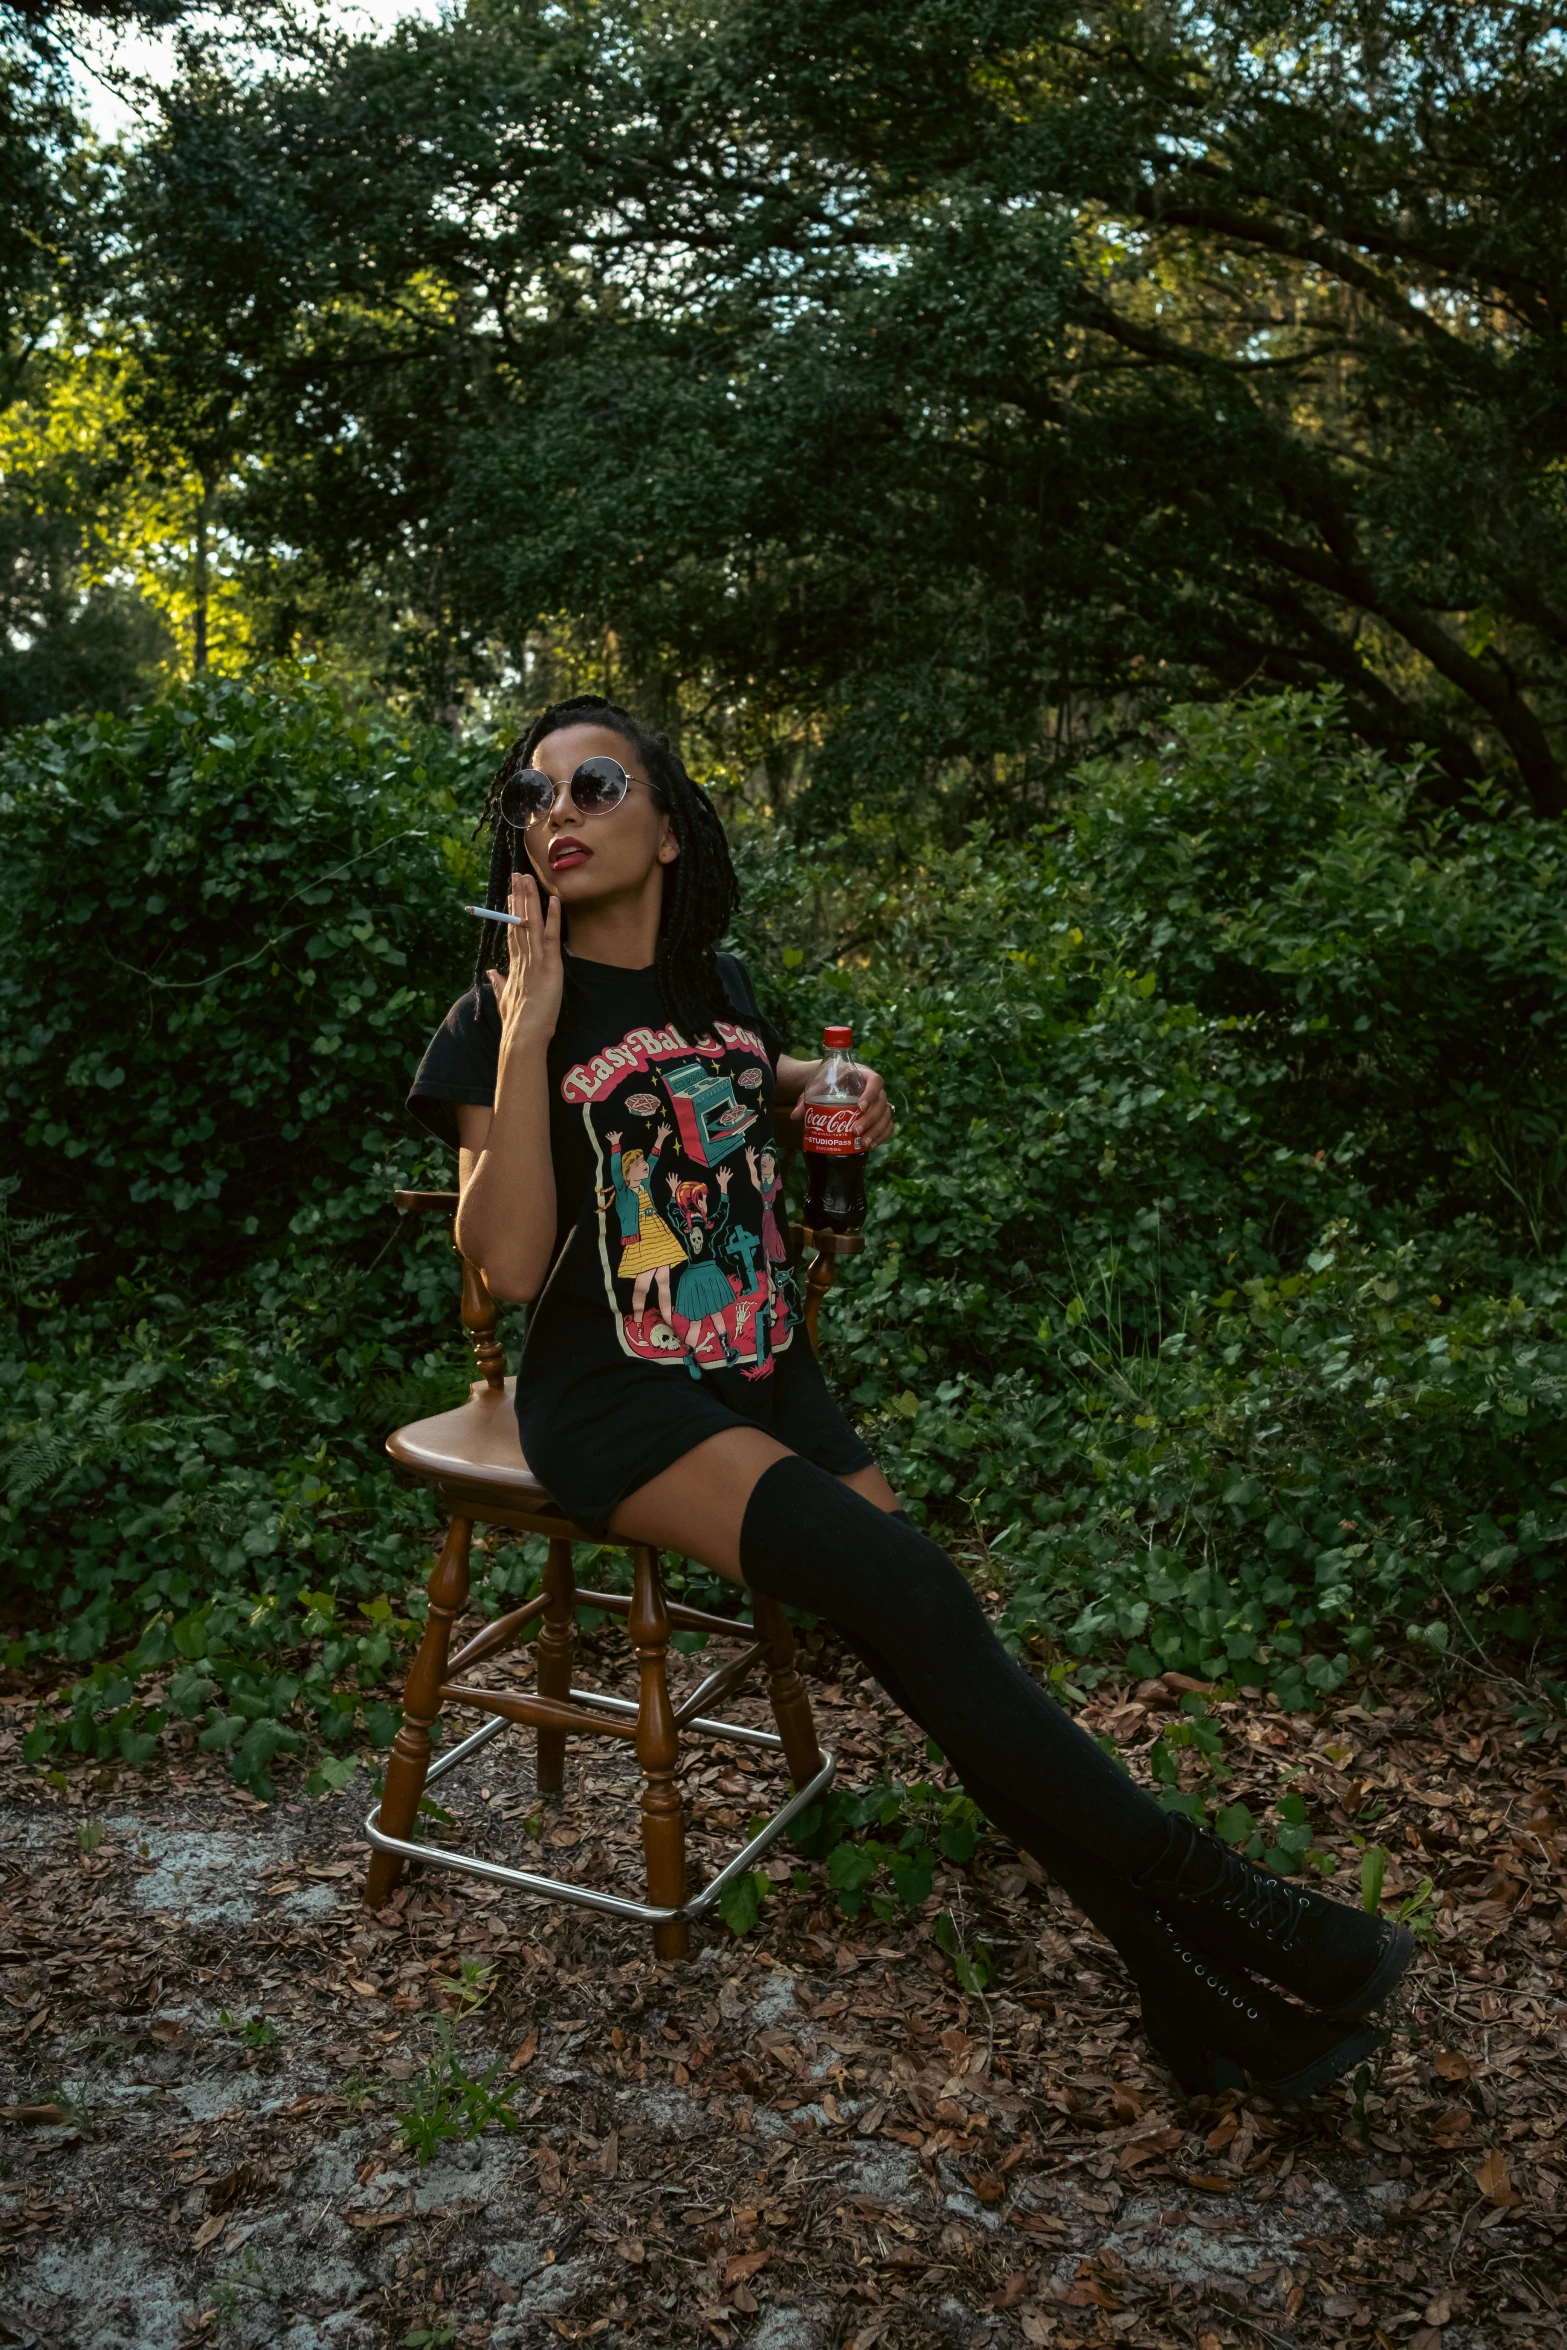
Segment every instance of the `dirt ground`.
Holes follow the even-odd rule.
[[[1567,1919],[1561,1881],[1567,1752],[1554,1731],[1528,1745],[1498,1685],[1370,1686],[1320,1716],[1282,1717],[1245,1698],[1220,1711],[1237,1794],[1259,1812],[1291,1778],[1354,1897],[1358,1831],[1388,1848],[1387,1901],[1435,1879],[1434,1931],[1377,2076],[1287,2115],[1246,2100],[1188,2103],[1140,2040],[1117,1960],[1050,1885],[998,1840],[940,1876],[925,1910],[845,1921],[816,1869],[779,1857],[758,1926],[743,1941],[708,1923],[684,1968],[655,1967],[640,1930],[425,1870],[376,1918],[359,1905],[368,1787],[259,1807],[195,1753],[139,1771],[78,1768],[53,1785],[20,1764],[21,1692],[0,1735],[4,2045],[0,2141],[0,2344],[59,2350],[380,2350],[381,2345],[722,2342],[759,2350],[872,2350],[872,2345],[1353,2345],[1355,2350],[1493,2350],[1562,2344]],[[438,1792],[457,1822],[431,1831],[636,1889],[635,1793],[618,1743],[575,1752],[565,1801],[540,1807],[525,1739],[510,1735]],[[896,1719],[830,1647],[812,1644],[807,1677],[846,1780],[923,1767]],[[698,1864],[774,1800],[765,1756],[700,1748],[690,1775]],[[419,2160],[404,2129],[492,2069],[509,2114]],[[1175,1688],[1102,1693],[1091,1717],[1135,1758],[1176,1715]],[[939,1909],[995,1954],[990,1989],[965,1995],[930,1930]],[[618,1651],[609,1631],[590,1641],[608,1685]]]

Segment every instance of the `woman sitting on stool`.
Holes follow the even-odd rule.
[[[798,1111],[815,1065],[784,1054],[737,959],[714,952],[739,898],[717,813],[664,738],[615,705],[582,696],[547,709],[501,763],[487,805],[494,841],[487,905],[522,919],[485,925],[474,987],[455,1004],[420,1065],[410,1102],[428,1127],[460,1145],[459,1243],[497,1298],[534,1304],[515,1397],[525,1457],[578,1527],[696,1558],[731,1580],[828,1619],[918,1727],[936,1740],[972,1797],[1010,1839],[1036,1856],[1118,1948],[1138,1987],[1147,2036],[1189,2090],[1253,2084],[1286,2101],[1305,2097],[1363,2059],[1383,2037],[1367,2020],[1401,1977],[1415,1949],[1408,1932],[1263,1872],[1181,1816],[1169,1816],[1006,1654],[954,1561],[916,1528],[829,1394],[799,1322],[792,1274],[773,1267],[774,1110]],[[881,1079],[870,1072],[858,1115],[866,1148],[887,1140],[894,1122]]]

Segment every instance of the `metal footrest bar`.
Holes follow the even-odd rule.
[[[833,1781],[837,1755],[828,1751],[818,1772],[693,1896],[678,1907],[660,1907],[462,1853],[387,1835],[380,1826],[380,1805],[369,1814],[364,1829],[372,1848],[412,1861],[454,1870],[547,1899],[563,1901],[627,1920],[654,1925],[694,1919],[712,1908],[726,1887],[748,1869]],[[426,1778],[426,1787],[464,1761],[511,1724],[499,1716],[488,1721],[431,1766]],[[696,1721],[688,1725],[726,1738],[782,1749],[777,1736],[722,1722]],[[600,1693],[572,1690],[573,1698],[586,1698],[616,1710],[636,1711],[631,1701],[603,1697]]]
[[[447,1752],[432,1763],[426,1773],[425,1786],[429,1787],[510,1726],[504,1716],[496,1716],[486,1721]]]
[[[681,1730],[691,1729],[740,1743],[757,1746],[776,1752],[783,1752],[782,1740],[777,1734],[708,1717],[688,1717],[682,1712],[675,1717]],[[638,1710],[636,1702],[603,1693],[573,1688],[568,1693],[573,1700],[597,1705],[616,1712],[635,1715]]]

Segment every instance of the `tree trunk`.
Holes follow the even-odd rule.
[[[208,664],[208,615],[210,584],[209,559],[209,529],[212,493],[208,479],[203,475],[197,514],[194,565],[193,670],[197,676],[204,672]]]

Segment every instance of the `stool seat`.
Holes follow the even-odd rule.
[[[476,1380],[464,1405],[398,1429],[386,1439],[386,1452],[401,1468],[447,1497],[482,1504],[486,1497],[507,1510],[566,1522],[559,1505],[530,1468],[523,1453],[514,1406],[515,1377],[508,1377],[501,1388]]]

